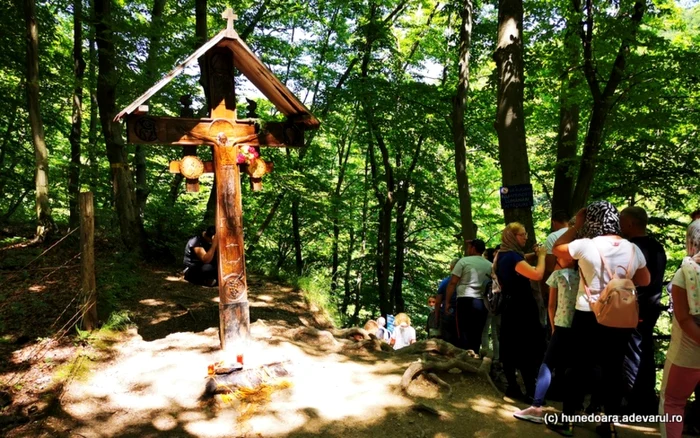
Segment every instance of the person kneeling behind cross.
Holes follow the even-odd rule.
[[[215,226],[210,226],[199,235],[193,237],[187,242],[183,262],[185,267],[184,274],[184,278],[190,283],[212,287],[217,286],[218,272],[218,262],[217,258],[218,240],[215,235],[216,231]]]

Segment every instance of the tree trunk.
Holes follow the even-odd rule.
[[[596,161],[602,144],[606,120],[613,108],[615,103],[614,95],[623,77],[630,49],[630,45],[634,42],[645,11],[646,5],[643,0],[637,0],[634,5],[634,12],[625,15],[629,20],[629,34],[623,34],[618,52],[606,83],[603,87],[599,80],[600,76],[593,58],[593,29],[594,25],[592,0],[586,0],[586,20],[581,22],[578,32],[582,42],[584,58],[584,72],[593,100],[593,105],[579,168],[577,182],[573,193],[572,206],[572,213],[586,205],[590,193],[590,189],[595,176]],[[573,0],[573,7],[576,12],[581,13],[581,5],[580,0]]]
[[[292,201],[292,218],[293,234],[295,258],[296,274],[301,277],[303,271],[302,246],[300,232],[299,203],[299,198],[296,195]]]
[[[551,213],[564,210],[571,218],[575,213],[571,204],[574,184],[575,161],[576,161],[579,127],[580,107],[574,94],[580,83],[580,76],[576,68],[579,63],[580,51],[580,41],[576,32],[576,24],[573,17],[567,17],[566,23],[567,27],[564,39],[564,49],[568,62],[565,66],[565,70],[561,75],[562,79],[561,83],[559,123],[557,141],[557,159],[553,191]]]
[[[576,185],[573,195],[572,204],[574,212],[586,205],[595,173],[596,162],[602,141],[605,122],[610,111],[610,106],[602,102],[594,102],[592,111],[589,122],[589,127],[584,144]]]
[[[98,162],[96,150],[97,149],[98,131],[97,125],[98,121],[98,105],[96,91],[96,70],[97,58],[94,25],[94,18],[95,14],[94,3],[91,11],[93,24],[90,29],[89,50],[89,62],[88,73],[89,77],[90,111],[90,116],[88,132],[88,137],[87,154],[89,163],[88,168],[88,182],[91,192],[98,194],[97,188],[98,182]]]
[[[377,227],[378,227],[375,265],[377,277],[380,311],[382,315],[393,314],[393,308],[388,281],[389,277],[391,258],[391,252],[390,241],[392,214],[394,203],[393,190],[394,186],[391,166],[386,159],[384,164],[388,166],[385,170],[385,179],[387,183],[387,193],[380,192],[377,180],[377,166],[375,163],[374,142],[370,140],[369,151],[369,156],[371,171],[372,183],[379,206]],[[382,152],[386,158],[386,149],[383,145]],[[373,134],[371,127],[369,135]],[[381,135],[377,137],[381,140]]]
[[[3,137],[2,138],[2,142],[0,146],[0,199],[5,199],[4,196],[5,193],[4,188],[7,181],[11,176],[13,174],[4,168],[5,161],[10,142],[10,138],[17,122],[19,112],[15,111],[11,115],[8,121],[7,128]]]
[[[48,184],[49,174],[48,151],[45,142],[44,130],[41,115],[39,99],[39,68],[38,45],[38,29],[35,4],[34,0],[25,0],[24,7],[27,36],[27,88],[28,110],[35,155],[35,176],[37,227],[35,240],[42,241],[55,228],[49,204],[49,195]]]
[[[380,206],[378,221],[376,268],[379,292],[380,310],[383,315],[389,314],[393,314],[393,304],[390,293],[389,284],[389,277],[391,258],[390,236],[391,232],[391,223],[393,207],[393,202],[390,198],[386,198]]]
[[[390,241],[392,214],[394,203],[394,193],[395,189],[393,171],[389,157],[389,153],[378,125],[374,119],[374,110],[371,106],[371,102],[366,97],[362,104],[369,132],[369,158],[372,184],[379,206],[377,228],[377,240],[375,266],[377,278],[380,310],[382,315],[393,314],[393,304],[388,281],[390,269],[391,257]],[[366,27],[365,33],[364,53],[362,54],[361,71],[362,80],[367,84],[369,67],[373,43],[377,37],[378,25],[376,21],[377,6],[372,3],[371,7],[369,21],[372,25]],[[384,173],[384,180],[386,184],[386,191],[380,189],[378,183],[378,173],[375,155],[375,143],[380,149]]]
[[[565,211],[571,218],[575,213],[572,206],[572,200],[574,177],[573,173],[575,166],[579,126],[580,107],[570,95],[575,86],[572,79],[567,78],[563,80],[560,101],[559,125],[557,143],[557,162],[555,170],[552,204],[552,213],[559,211]]]
[[[391,292],[391,298],[392,308],[395,308],[396,312],[405,312],[405,303],[403,298],[402,289],[405,272],[406,232],[408,225],[408,219],[406,213],[406,209],[409,199],[410,189],[412,186],[412,177],[419,158],[424,140],[422,135],[416,143],[415,149],[408,167],[405,171],[403,180],[399,182],[395,197],[396,201],[396,219],[395,240],[396,254],[395,259],[394,274]],[[400,155],[397,155],[396,164],[398,168],[402,166]]]
[[[81,269],[83,308],[82,316],[84,329],[90,331],[98,327],[97,301],[97,293],[95,277],[94,236],[94,207],[93,194],[90,192],[86,192],[79,195],[79,209],[81,213],[80,224]]]
[[[148,84],[154,83],[158,80],[157,73],[156,62],[160,47],[160,37],[162,22],[162,16],[166,0],[155,0],[153,6],[151,17],[149,50],[145,65],[145,78]],[[147,167],[145,147],[142,145],[136,145],[134,158],[136,174],[136,198],[138,214],[143,217],[146,201],[150,192],[147,181]]]
[[[367,240],[367,223],[370,185],[369,176],[369,170],[370,166],[369,159],[369,150],[365,155],[364,184],[363,197],[361,226],[360,237],[360,254],[359,259],[363,260],[366,254]],[[342,311],[343,316],[347,314],[347,308],[350,303],[352,298],[351,294],[351,290],[355,291],[355,297],[356,308],[351,320],[351,325],[355,318],[359,313],[358,307],[361,302],[362,278],[362,266],[356,270],[357,274],[355,281],[355,288],[349,284],[349,272],[346,271],[347,279]],[[352,226],[351,228],[351,238],[354,236]],[[350,253],[348,261],[353,257]]]
[[[0,216],[0,223],[1,223],[9,219],[16,210],[23,202],[26,197],[31,190],[32,189],[25,189],[24,192],[19,195],[14,201],[10,203],[8,210]]]
[[[143,220],[144,209],[149,191],[148,189],[147,178],[146,156],[145,149],[142,145],[136,145],[134,151],[134,161],[136,185],[135,186],[136,206],[138,216]]]
[[[523,39],[522,35],[523,7],[523,0],[499,0],[497,49],[494,55],[498,71],[497,114],[495,126],[498,135],[499,149],[499,161],[502,168],[502,184],[508,186],[530,183],[530,171],[527,151],[523,109]],[[504,218],[506,223],[517,221],[524,225],[529,235],[527,247],[531,246],[535,238],[531,207],[526,208],[504,209]]]
[[[340,207],[342,204],[341,194],[346,172],[347,165],[352,143],[352,135],[346,133],[339,144],[338,155],[338,163],[339,167],[338,178],[332,200],[333,204],[333,234],[332,257],[332,267],[331,290],[334,294],[337,290],[338,282],[339,256],[339,244],[340,228],[339,223],[341,212]],[[354,122],[351,131],[354,131]]]
[[[339,220],[336,210],[333,220],[332,258],[331,285],[331,293],[335,295],[338,285],[338,281],[339,257],[339,237],[340,233]]]
[[[195,31],[196,37],[195,44],[196,48],[200,47],[208,41],[207,14],[207,0],[195,0],[195,17],[196,21],[195,26]],[[205,93],[206,107],[210,108],[210,98],[208,86],[209,81],[207,65],[205,61],[205,57],[200,57],[198,61],[200,69],[200,83]],[[214,183],[213,188],[217,185]]]
[[[69,138],[71,146],[71,163],[69,173],[68,187],[69,191],[69,208],[70,214],[69,225],[72,230],[80,225],[80,213],[79,202],[81,155],[81,149],[83,86],[84,73],[86,65],[82,53],[83,38],[82,37],[82,0],[75,0],[73,5],[74,9],[74,36],[73,55],[75,84],[73,95],[72,122]]]
[[[256,233],[249,241],[247,251],[250,255],[254,250],[260,238],[273,219],[284,197],[284,193],[277,194],[277,196],[265,219],[258,229]]]
[[[195,10],[196,24],[195,31],[196,35],[195,50],[208,41],[207,20],[207,4],[206,0],[196,0],[195,5]],[[169,201],[169,206],[174,206],[178,196],[180,186],[185,177],[182,174],[178,173],[173,176],[170,184]],[[207,65],[203,57],[198,60],[200,71],[200,84],[203,88],[205,92],[205,100],[208,108],[210,98],[206,84],[208,83]],[[214,208],[215,204],[213,203],[216,198],[215,190],[216,186],[216,180],[215,179],[212,185],[213,196],[210,191],[210,198],[208,202],[203,223],[210,224],[216,213],[208,209]],[[185,98],[181,96],[181,102],[183,106],[180,113],[180,117],[194,117],[194,112],[186,103]],[[185,154],[186,148],[183,148],[183,157]]]
[[[196,47],[199,47],[208,41],[207,12],[207,0],[195,0],[196,34]],[[216,197],[217,199],[216,189],[217,183],[215,175],[203,219],[203,225],[209,225],[213,223],[216,215]],[[198,61],[200,69],[200,84],[204,91],[206,104],[207,108],[211,107],[210,100],[211,100],[210,91],[208,86],[209,82],[209,78],[208,67],[204,57],[200,57]],[[214,152],[212,147],[212,157]]]
[[[350,281],[350,278],[352,266],[352,254],[354,250],[355,238],[355,234],[354,229],[351,225],[349,232],[349,247],[346,256],[345,264],[344,283],[344,293],[342,303],[340,309],[340,313],[344,318],[348,310],[347,309],[351,299],[352,289]]]
[[[115,64],[115,50],[111,36],[113,32],[112,27],[111,0],[95,0],[96,36],[98,51],[98,62],[97,97],[102,128],[110,164],[114,198],[123,242],[128,250],[136,251],[145,249],[145,239],[142,239],[142,225],[139,217],[134,195],[132,175],[127,163],[127,154],[121,134],[121,125],[113,120],[116,110],[116,86],[118,74]]]
[[[405,303],[402,294],[402,289],[405,272],[405,251],[406,245],[405,238],[406,234],[405,219],[405,212],[408,194],[402,190],[397,196],[398,200],[396,204],[396,218],[395,241],[395,248],[396,252],[395,259],[394,273],[391,290],[391,308],[399,313],[405,311]]]
[[[452,116],[452,131],[455,150],[455,165],[459,199],[461,232],[463,247],[465,240],[475,238],[476,234],[472,214],[469,182],[467,170],[465,129],[464,116],[469,85],[469,66],[472,25],[473,5],[471,0],[464,0],[462,5],[460,30],[459,35],[459,52],[458,83],[455,95],[453,99]]]

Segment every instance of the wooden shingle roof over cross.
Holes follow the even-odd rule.
[[[120,120],[126,116],[134,113],[150,98],[181,73],[190,65],[195,62],[209,51],[217,47],[224,47],[230,49],[233,54],[233,65],[239,71],[291,122],[302,130],[318,129],[320,123],[311,113],[278,78],[273,75],[234,30],[232,23],[236,16],[228,8],[224,15],[228,20],[227,28],[222,31],[192,54],[186,60],[171,71],[161,80],[115,116],[115,120]]]
[[[186,178],[188,191],[199,190],[198,179],[203,173],[213,171],[216,197],[215,242],[218,246],[217,279],[219,290],[220,341],[222,349],[240,353],[246,346],[250,322],[245,265],[241,180],[241,172],[248,173],[253,191],[262,190],[262,177],[273,169],[273,164],[260,156],[260,147],[304,147],[303,134],[305,130],[319,128],[319,122],[309,111],[262,63],[233,29],[234,12],[229,9],[222,15],[229,21],[227,27],[116,116],[116,120],[126,119],[128,143],[183,147],[183,159],[170,163],[170,170]],[[203,81],[209,113],[209,118],[148,116],[141,106],[188,66],[200,58],[207,74]],[[265,122],[256,118],[238,119],[235,89],[235,68],[247,77],[275,106],[288,119],[283,122]],[[211,148],[213,158],[212,162],[202,162],[197,155],[197,147],[206,145]],[[185,275],[186,280],[199,283],[198,274],[189,267]]]

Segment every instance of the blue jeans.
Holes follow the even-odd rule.
[[[544,360],[540,367],[535,390],[534,397],[533,406],[540,407],[544,404],[545,397],[549,388],[551,381],[552,370],[557,369],[563,372],[566,370],[572,350],[572,334],[570,328],[560,327],[556,326],[545,354]]]

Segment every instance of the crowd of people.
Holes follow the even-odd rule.
[[[700,210],[693,213],[686,235],[686,254],[669,285],[663,286],[667,261],[664,247],[647,233],[648,214],[641,207],[631,206],[620,211],[607,201],[597,201],[582,209],[572,219],[559,211],[552,215],[552,230],[543,245],[535,244],[527,254],[528,232],[521,223],[509,223],[502,231],[499,246],[487,249],[483,239],[466,241],[466,256],[453,259],[449,266],[450,274],[440,282],[437,293],[427,298],[430,311],[426,328],[429,337],[437,337],[478,354],[491,349],[495,367],[501,368],[507,381],[506,396],[531,405],[514,413],[516,418],[537,423],[544,423],[543,405],[553,379],[558,380],[564,394],[562,418],[571,418],[584,408],[585,395],[591,395],[585,413],[605,413],[607,419],[623,412],[683,416],[687,401],[693,392],[700,396]],[[214,228],[210,227],[188,242],[185,252],[185,280],[210,287],[216,285],[216,253],[218,244]],[[666,356],[660,395],[655,396],[656,375],[654,329],[662,310],[661,299],[663,289],[670,292],[673,312],[671,339]],[[394,317],[390,328],[383,317],[366,322],[365,329],[398,350],[416,342],[416,331],[405,312]],[[662,422],[661,437],[681,437],[683,422]],[[548,427],[565,436],[573,436],[573,422],[546,422]],[[617,436],[614,421],[598,424],[596,430],[600,436]],[[519,372],[524,388],[524,393],[517,378]]]
[[[682,416],[688,399],[700,386],[700,212],[695,212],[687,232],[686,255],[668,287],[673,302],[673,320],[670,346],[667,352],[660,398],[655,393],[656,376],[654,328],[662,310],[661,299],[667,262],[664,247],[647,233],[648,214],[641,207],[631,206],[620,211],[608,201],[597,201],[579,211],[573,219],[556,212],[552,215],[552,232],[542,245],[534,244],[532,252],[525,252],[529,234],[523,225],[511,222],[502,230],[500,246],[490,249],[479,239],[467,241],[467,256],[450,261],[450,275],[441,281],[435,299],[436,307],[428,323],[429,332],[461,348],[483,353],[489,346],[489,334],[495,364],[500,364],[507,381],[506,396],[528,404],[528,408],[514,412],[516,418],[537,423],[544,423],[543,405],[553,378],[559,382],[563,396],[563,418],[572,418],[578,412],[606,414],[608,419],[623,413],[664,414]],[[661,436],[681,437],[683,422],[661,422]],[[489,310],[485,292],[493,287],[495,282],[502,297],[497,311]],[[565,436],[573,436],[573,423],[564,421],[547,423],[548,427]],[[599,424],[596,429],[600,436],[617,436],[613,421]],[[590,395],[588,405],[584,408],[585,395]],[[517,378],[518,372],[522,380],[524,393]]]

